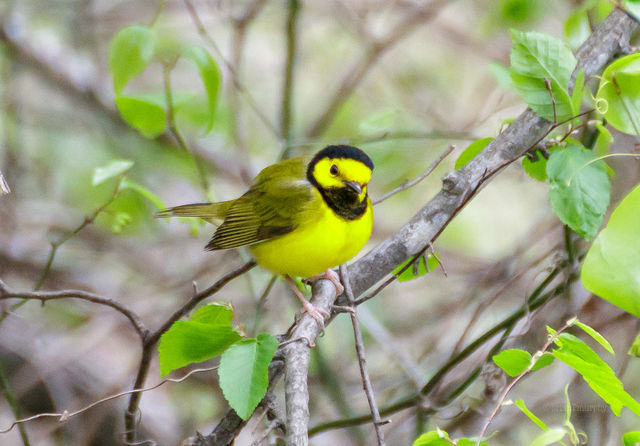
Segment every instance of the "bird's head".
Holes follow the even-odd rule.
[[[321,190],[341,191],[357,197],[357,202],[362,202],[367,196],[367,185],[370,179],[374,165],[368,155],[358,148],[346,145],[332,145],[325,148],[316,154],[310,162],[307,169],[307,177],[309,181]]]

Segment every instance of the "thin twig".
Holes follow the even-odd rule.
[[[455,149],[455,145],[450,145],[429,167],[426,171],[416,178],[414,180],[403,183],[402,185],[383,195],[373,200],[373,204],[375,205],[380,203],[399,192],[405,190],[414,186],[420,182],[433,172],[438,165]]]
[[[357,314],[357,307],[355,304],[355,299],[352,291],[346,266],[343,263],[340,267],[340,272],[341,280],[345,288],[345,291],[348,301],[353,309],[350,313],[354,334],[354,338],[355,344],[363,386],[368,401],[372,416],[372,421],[375,429],[377,440],[379,446],[385,446],[384,433],[381,425],[386,424],[380,417],[379,411],[376,403],[372,385],[367,369],[363,339]]]
[[[286,26],[286,55],[282,88],[281,108],[280,117],[280,136],[283,142],[283,149],[279,159],[285,159],[289,157],[289,143],[292,121],[292,100],[294,84],[294,73],[296,58],[297,35],[296,31],[299,14],[301,7],[299,0],[288,0],[288,14]]]
[[[479,446],[485,434],[488,427],[502,405],[508,393],[517,383],[521,379],[530,372],[535,364],[536,363],[532,360],[525,370],[513,379],[512,382],[507,385],[499,397],[494,408],[482,427],[477,439],[476,446]],[[550,336],[543,346],[541,350],[533,356],[539,355],[540,356],[545,353],[551,344],[557,339],[560,334],[572,325],[574,318],[566,323],[552,336]]]
[[[0,386],[7,402],[11,408],[15,418],[21,418],[21,407],[11,391],[8,377],[5,371],[4,365],[0,359]],[[18,426],[21,439],[24,446],[30,446],[29,438],[24,425],[20,424]],[[0,434],[8,432],[8,431],[0,431]],[[12,425],[9,430],[14,426]]]
[[[27,300],[39,300],[42,302],[70,298],[75,298],[110,307],[121,313],[129,320],[142,341],[144,341],[149,332],[140,319],[138,315],[123,304],[112,299],[103,297],[91,292],[76,290],[47,291],[45,292],[40,291],[28,292],[12,292],[7,290],[6,292],[0,292],[0,300],[15,298]]]
[[[216,370],[218,366],[213,367],[197,369],[192,370],[180,378],[168,378],[152,386],[144,388],[134,389],[117,393],[98,400],[78,410],[71,412],[65,410],[60,413],[42,413],[14,421],[7,429],[0,430],[0,434],[6,433],[12,430],[15,426],[42,418],[47,418],[51,417],[58,418],[58,423],[65,423],[70,419],[99,405],[117,398],[134,393],[141,393],[153,390],[163,385],[168,382],[179,383],[185,380],[194,374]]]

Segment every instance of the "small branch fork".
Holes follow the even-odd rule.
[[[372,421],[375,429],[377,440],[379,446],[385,446],[384,433],[382,429],[383,425],[390,422],[382,420],[376,403],[373,389],[367,369],[364,346],[359,320],[357,316],[357,307],[355,304],[355,299],[352,291],[346,266],[344,264],[340,266],[340,272],[341,280],[345,288],[345,292],[351,309],[350,313],[354,334],[355,344],[364,391],[365,391],[372,415]]]

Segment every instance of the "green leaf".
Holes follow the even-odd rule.
[[[600,160],[592,163],[595,157],[592,151],[586,150],[578,142],[571,142],[566,149],[553,153],[547,163],[546,171],[550,181],[549,199],[553,210],[561,221],[587,240],[591,239],[601,226],[610,198],[610,183],[605,163]]]
[[[166,113],[164,107],[155,101],[143,96],[136,97],[132,96],[120,96],[115,99],[116,105],[124,121],[141,132],[146,137],[151,139],[157,137],[166,130],[168,125]]]
[[[414,441],[413,446],[451,446],[451,442],[447,440],[449,440],[449,435],[445,432],[441,430],[434,430],[424,433]]]
[[[193,46],[186,50],[183,55],[184,58],[193,62],[197,67],[199,75],[204,85],[208,101],[208,122],[206,127],[205,134],[210,132],[213,127],[221,80],[221,73],[217,63],[207,50],[199,46]]]
[[[519,375],[527,369],[531,362],[531,354],[525,350],[517,349],[509,349],[500,352],[499,354],[493,356],[492,359],[504,372],[510,376],[514,377]]]
[[[538,181],[542,181],[543,182],[547,180],[546,167],[548,159],[544,157],[540,151],[535,151],[538,158],[536,161],[532,161],[527,157],[523,157],[522,161],[522,165],[525,172],[532,178]],[[548,156],[549,156],[560,148],[556,144],[548,149]]]
[[[534,32],[522,32],[511,30],[513,44],[511,54],[511,78],[517,91],[530,108],[542,117],[550,121],[554,121],[554,100],[555,106],[556,121],[561,121],[570,118],[578,114],[568,90],[569,80],[577,62],[571,50],[561,40],[545,34]],[[549,81],[551,89],[551,95],[546,86],[545,79]]]
[[[574,324],[580,328],[588,334],[595,340],[604,347],[607,351],[613,355],[616,355],[612,347],[608,341],[598,332],[587,324],[585,324],[578,320],[575,320]]]
[[[606,227],[600,233],[587,253],[581,272],[581,279],[583,284],[588,290],[637,317],[640,317],[640,238],[637,233],[640,226],[640,184],[627,195],[613,212]]]
[[[232,346],[223,353],[218,371],[220,386],[226,399],[230,405],[243,420],[247,420],[265,395],[268,384],[268,367],[278,346],[278,342],[275,337],[265,333],[258,335],[257,339],[250,339],[244,340]]]
[[[531,371],[535,371],[543,368],[549,365],[553,362],[554,358],[550,353],[545,353],[539,357],[536,361],[534,365],[532,366]]]
[[[233,319],[233,312],[230,305],[217,303],[201,307],[193,314],[190,320],[175,322],[167,332],[162,335],[158,349],[162,377],[176,369],[192,363],[202,362],[219,355],[242,338],[230,325]]]
[[[420,277],[435,269],[439,264],[439,263],[432,253],[426,254],[427,260],[426,265],[424,255],[411,266],[400,274],[397,279],[400,282],[412,280]],[[411,259],[409,259],[394,269],[393,274],[397,274]]]
[[[635,400],[624,390],[623,385],[615,375],[615,373],[588,345],[578,338],[567,333],[561,333],[555,342],[559,348],[553,350],[552,354],[558,359],[573,368],[602,399],[610,405],[611,409],[616,416],[620,416],[622,407],[627,407],[640,416],[640,404]]]
[[[494,138],[492,137],[487,137],[478,140],[470,144],[461,154],[456,161],[454,168],[455,170],[459,169],[463,167],[485,148]]]
[[[618,130],[626,133],[639,135],[640,129],[640,52],[619,59],[608,66],[603,73],[596,97],[597,109],[603,113],[609,124]]]
[[[230,303],[224,303],[216,302],[201,307],[192,314],[190,320],[207,324],[216,325],[230,325],[233,320],[233,309]]]
[[[534,414],[530,411],[523,400],[519,399],[514,402],[514,405],[519,408],[522,412],[542,430],[547,431],[548,429],[547,425]]]
[[[109,45],[109,65],[110,71],[113,77],[113,85],[116,96],[119,96],[127,83],[132,79],[138,76],[148,65],[153,57],[156,37],[154,29],[144,26],[130,26],[122,29],[118,33],[111,41]]]
[[[631,346],[628,351],[628,354],[637,358],[640,358],[640,333],[639,333],[634,340]]]
[[[597,123],[595,126],[598,131],[598,135],[593,148],[594,153],[600,156],[607,154],[609,152],[611,144],[613,143],[613,137],[610,132],[606,127],[601,124]]]
[[[128,189],[132,190],[136,192],[153,203],[156,208],[160,210],[166,208],[166,207],[160,198],[156,195],[141,185],[130,180],[124,177],[120,185],[120,190]]]
[[[571,48],[576,49],[587,39],[591,32],[591,29],[587,12],[588,8],[584,7],[580,7],[575,10],[567,19],[564,24],[564,34],[568,41]]]
[[[633,432],[628,432],[624,434],[623,434],[622,438],[624,446],[640,446],[640,431],[637,431]]]
[[[134,161],[129,160],[118,159],[120,160],[113,160],[105,166],[96,168],[94,170],[92,181],[92,185],[95,186],[100,184],[109,179],[117,176],[122,174],[130,169],[134,165]]]
[[[582,102],[583,95],[584,89],[584,69],[580,69],[577,74],[572,93],[571,97],[572,109],[572,113],[575,115],[579,114],[580,109]]]
[[[562,427],[554,427],[544,432],[534,439],[530,444],[530,446],[543,446],[550,445],[554,443],[559,442],[566,434],[566,429]]]

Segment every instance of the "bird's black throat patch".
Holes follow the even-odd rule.
[[[358,195],[353,191],[347,187],[325,188],[316,186],[324,200],[334,213],[347,220],[355,220],[360,218],[366,211],[368,203],[367,197],[360,202],[358,200]]]

